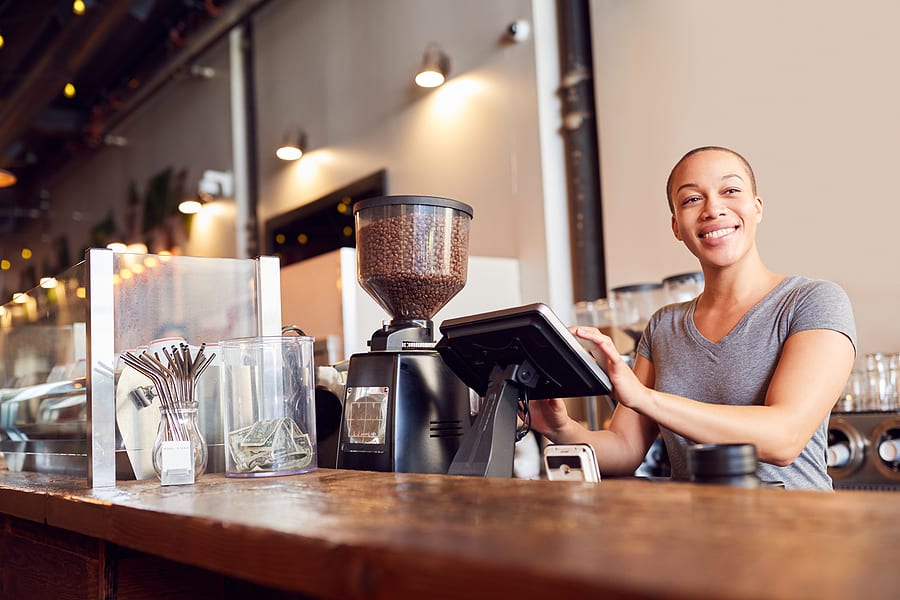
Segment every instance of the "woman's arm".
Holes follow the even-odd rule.
[[[594,448],[601,472],[604,476],[631,475],[640,465],[650,446],[658,434],[658,428],[653,421],[620,403],[615,410],[608,430],[590,431],[568,415],[564,401],[560,399],[530,401],[531,427],[543,434],[553,443],[590,443]],[[615,389],[624,374],[642,385],[653,386],[654,376],[652,363],[640,357],[633,371],[616,352],[613,359],[605,361],[601,355],[600,363],[608,373]]]
[[[619,403],[663,426],[699,443],[752,443],[756,445],[759,459],[780,466],[789,465],[795,460],[836,402],[854,363],[854,345],[844,334],[831,330],[817,329],[798,332],[788,337],[768,389],[764,406],[733,406],[701,403],[693,400],[656,391],[634,379],[613,380],[615,397]],[[617,353],[610,339],[588,328],[577,328],[576,335],[594,342],[607,359]]]

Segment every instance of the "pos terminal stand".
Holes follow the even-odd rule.
[[[495,477],[508,477],[512,476],[517,411],[520,401],[609,394],[612,389],[608,376],[550,309],[541,302],[523,306],[444,321],[440,327],[443,337],[435,346],[447,366],[466,384],[485,398],[474,425],[464,436],[449,469],[449,474]]]

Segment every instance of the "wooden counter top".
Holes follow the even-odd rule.
[[[888,492],[801,492],[773,489],[745,490],[713,486],[610,479],[597,484],[323,470],[297,476],[256,479],[229,479],[219,475],[205,475],[193,486],[161,487],[157,481],[120,482],[117,488],[91,490],[85,480],[26,473],[0,472],[0,513],[60,528],[154,555],[250,581],[328,598],[578,598],[583,597],[748,598],[895,598],[900,588],[900,574],[893,551],[900,541],[900,495]]]

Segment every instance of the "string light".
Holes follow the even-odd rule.
[[[86,9],[85,1],[81,0],[74,0],[72,8],[74,14],[79,15],[83,15]]]
[[[63,92],[64,92],[65,97],[70,98],[74,97],[76,94],[76,89],[74,85],[70,82],[65,84]]]

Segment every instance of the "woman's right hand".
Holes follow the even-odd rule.
[[[571,420],[568,414],[564,400],[557,398],[552,399],[536,400],[529,400],[530,424],[531,428],[547,437],[552,443],[560,443],[560,437]]]

